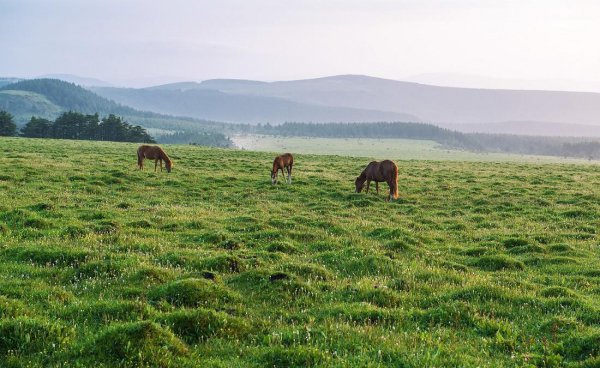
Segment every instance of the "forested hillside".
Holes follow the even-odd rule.
[[[46,97],[48,101],[65,110],[70,110],[77,111],[88,114],[93,114],[97,112],[103,113],[123,115],[152,115],[152,113],[144,113],[122,105],[118,104],[113,101],[103,98],[86,89],[74,84],[55,79],[35,79],[31,80],[25,80],[2,87],[0,91],[26,91],[38,94]],[[12,106],[4,106],[0,105],[0,107],[10,111]]]
[[[0,87],[0,110],[5,110],[12,114],[18,126],[23,127],[32,117],[53,120],[59,117],[62,113],[71,111],[87,115],[114,115],[119,116],[133,125],[139,125],[145,128],[157,128],[162,134],[156,138],[160,141],[164,135],[170,143],[202,143],[200,142],[190,142],[190,137],[202,137],[202,142],[212,145],[221,146],[228,146],[232,144],[222,132],[222,123],[213,122],[185,117],[176,117],[144,111],[140,111],[99,96],[92,92],[75,84],[55,79],[35,79],[21,81]],[[177,137],[186,139],[177,141]]]

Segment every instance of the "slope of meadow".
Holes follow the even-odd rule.
[[[182,146],[166,146],[175,163],[172,174],[135,170],[135,145],[127,144],[48,140],[0,139],[4,154],[0,159],[0,362],[7,367],[89,366],[218,367],[392,366],[397,367],[452,366],[600,366],[600,254],[598,237],[600,201],[600,167],[592,165],[496,163],[421,161],[400,161],[400,200],[384,203],[384,194],[353,194],[353,179],[368,160],[335,156],[297,155],[294,184],[271,186],[268,173],[273,154]]]

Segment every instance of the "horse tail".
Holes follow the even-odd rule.
[[[394,184],[393,187],[393,198],[396,199],[398,198],[398,168],[396,164],[394,162],[392,172],[393,177],[392,179]]]
[[[143,164],[143,160],[142,147],[139,147],[137,151],[138,162],[138,166],[141,168]]]

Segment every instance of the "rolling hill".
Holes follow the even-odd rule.
[[[600,125],[600,93],[594,93],[549,91],[498,90],[446,87],[442,87],[355,75],[344,75],[323,78],[267,83],[235,83],[225,80],[214,80],[201,83],[199,88],[209,88],[231,93],[240,93],[285,98],[304,103],[311,103],[332,106],[351,106],[357,108],[408,113],[419,117],[424,121],[440,123],[499,123],[509,121],[532,121],[570,123]]]
[[[82,86],[90,86],[109,87],[113,85],[108,82],[99,79],[79,76],[71,74],[48,74],[37,77],[36,79],[57,79]]]
[[[179,131],[179,134],[170,136],[168,141],[172,143],[195,143],[216,142],[220,145],[227,145],[229,141],[221,132],[223,123],[214,122],[184,117],[176,117],[150,112],[137,110],[102,97],[88,90],[74,84],[55,79],[35,79],[21,81],[0,87],[0,110],[5,110],[11,113],[19,126],[23,126],[32,116],[41,117],[52,120],[65,111],[74,111],[86,114],[92,114],[97,113],[102,116],[113,114],[120,116],[133,125],[140,125],[145,128],[149,128],[149,132],[160,141],[162,137]]]
[[[421,121],[416,116],[399,112],[393,112],[350,107],[328,106],[295,101],[286,98],[250,93],[231,93],[215,89],[200,87],[193,83],[176,83],[178,84],[141,89],[111,88],[92,88],[92,90],[102,96],[139,109],[152,111],[160,113],[236,123],[282,123],[288,121],[304,121],[324,123],[330,122],[395,121]]]
[[[454,124],[481,124],[478,131],[486,131],[486,124],[496,124],[488,131],[515,134],[532,128],[530,124],[517,122],[537,122],[533,134],[538,135],[554,134],[569,135],[573,133],[568,127],[572,124],[582,125],[577,131],[577,135],[587,135],[585,125],[600,126],[600,93],[521,90],[500,90],[442,87],[355,75],[336,76],[304,80],[269,82],[223,79],[206,80],[200,83],[186,82],[157,86],[145,89],[117,89],[93,88],[98,94],[135,107],[156,111],[184,114],[208,114],[206,118],[229,121],[270,121],[280,118],[289,121],[321,120],[326,121],[425,121],[441,125]],[[298,116],[296,108],[310,109],[312,115]],[[547,123],[564,124],[565,129],[556,130],[557,125],[550,127]],[[255,104],[260,107],[253,111],[249,104]],[[155,106],[158,99],[164,99],[159,107]],[[394,117],[393,113],[402,114]]]
[[[29,91],[21,90],[11,90],[13,89],[3,90],[0,89],[0,110],[8,111],[15,116],[18,122],[31,116],[54,117],[58,116],[62,110],[61,107],[52,102],[45,96],[41,94]]]
[[[70,110],[88,114],[98,113],[102,115],[113,114],[129,118],[146,127],[179,130],[183,128],[206,128],[220,125],[220,123],[205,121],[184,117],[176,117],[163,115],[153,112],[137,110],[128,106],[122,105],[100,96],[89,90],[65,81],[54,79],[33,79],[31,80],[23,80],[0,87],[0,109],[5,110],[14,115],[18,123],[22,124],[29,120],[30,116],[35,116],[53,119],[62,112]]]
[[[142,115],[151,116],[152,114],[135,110],[101,97],[90,91],[74,84],[55,79],[33,79],[21,81],[0,87],[0,108],[7,110],[17,117],[23,116],[30,117],[32,113],[38,116],[51,118],[62,111],[71,110],[89,114],[95,113],[125,115]],[[7,96],[13,96],[8,100]]]

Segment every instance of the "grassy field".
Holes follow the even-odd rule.
[[[546,163],[576,163],[583,164],[590,162],[582,159],[569,159],[558,157],[496,153],[479,153],[450,149],[444,149],[436,142],[432,141],[401,139],[340,138],[283,137],[260,135],[236,135],[231,138],[236,146],[245,150],[258,151],[288,152],[328,155],[336,155],[382,159],[389,158],[407,160],[435,160],[513,162]]]
[[[0,158],[0,367],[307,367],[431,367],[600,366],[600,254],[598,232],[600,225],[600,166],[590,165],[399,160],[400,200],[386,204],[384,193],[354,194],[352,181],[368,160],[335,156],[297,155],[294,184],[271,186],[268,173],[273,154],[183,146],[166,146],[175,163],[172,174],[136,170],[135,144],[17,139],[0,139],[3,154]]]

